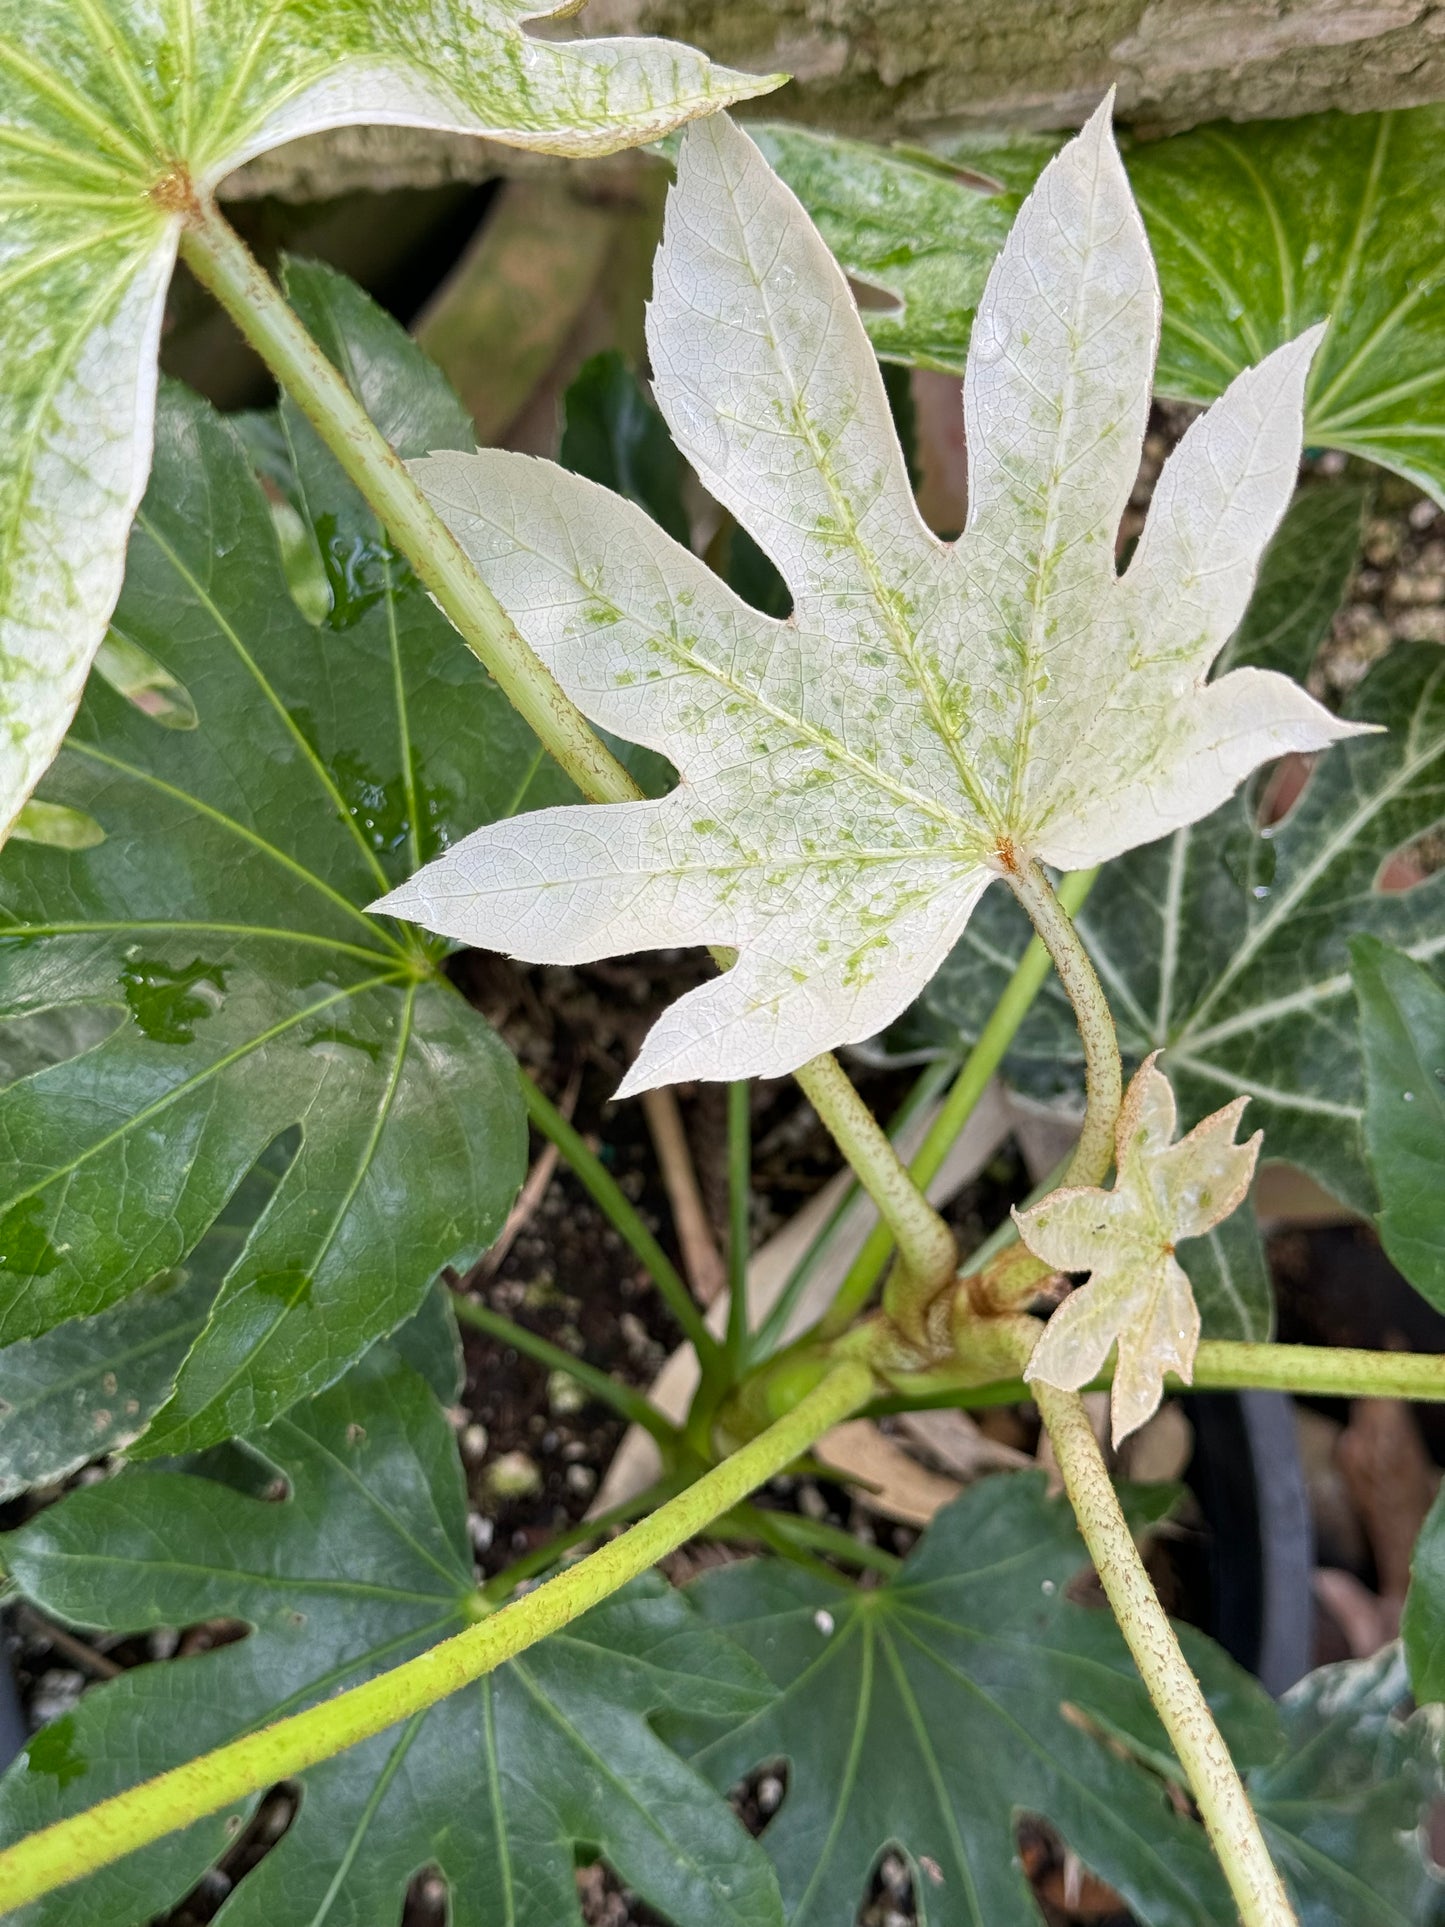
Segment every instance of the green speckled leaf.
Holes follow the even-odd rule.
[[[0,1335],[11,1341],[105,1309],[187,1257],[268,1144],[298,1126],[301,1146],[227,1276],[169,1403],[138,1451],[181,1452],[254,1427],[332,1380],[374,1340],[416,1309],[441,1265],[469,1263],[498,1230],[524,1169],[525,1129],[512,1063],[496,1038],[438,973],[434,951],[363,912],[362,903],[480,818],[573,794],[496,688],[464,650],[307,429],[287,419],[300,509],[326,561],[334,608],[318,627],[293,602],[265,499],[233,434],[203,405],[174,392],[162,404],[154,478],[138,519],[115,625],[185,689],[197,726],[166,727],[96,677],[43,794],[93,815],[106,840],[77,852],[13,842],[0,860],[0,1012],[99,1011],[115,1026],[102,1043],[55,1061],[0,1093]],[[399,331],[339,277],[317,269],[294,271],[295,296],[369,396],[385,388],[384,429],[405,447],[466,444],[466,418]]]
[[[1445,1913],[1445,1888],[1425,1857],[1426,1828],[1442,1789],[1442,1709],[1435,1705],[1407,1715],[1409,1683],[1400,1647],[1391,1645],[1368,1659],[1320,1667],[1287,1693],[1279,1707],[1286,1743],[1282,1757],[1252,1772],[1246,1781],[1272,1855],[1295,1901],[1299,1927],[1436,1927]]]
[[[386,909],[454,937],[542,962],[576,962],[644,948],[705,942],[736,947],[738,963],[671,1006],[651,1032],[622,1092],[678,1080],[785,1074],[826,1048],[864,1038],[900,1014],[949,952],[990,880],[1031,858],[1082,868],[1207,812],[1265,758],[1351,734],[1283,676],[1253,668],[1204,682],[1246,603],[1260,552],[1287,503],[1298,461],[1299,399],[1313,341],[1305,336],[1241,379],[1186,437],[1162,476],[1147,530],[1122,578],[1113,560],[1119,520],[1137,469],[1159,310],[1153,266],[1109,128],[1107,104],[1045,170],[998,257],[981,304],[964,392],[970,451],[970,521],[956,543],[939,542],[919,518],[879,370],[846,284],[816,230],[748,138],[720,114],[684,134],[648,318],[654,394],[702,483],[776,564],[795,601],[785,622],[750,609],[634,505],[549,465],[495,451],[431,458],[413,471],[524,634],[594,721],[670,756],[683,780],[661,801],[533,814],[480,832],[383,900]]]
[[[149,472],[160,320],[189,188],[205,197],[242,162],[305,133],[367,121],[444,128],[565,155],[606,152],[656,137],[695,115],[777,83],[714,68],[691,50],[655,40],[549,42],[529,35],[524,23],[539,10],[523,0],[62,0],[9,8],[0,47],[0,333],[6,374],[0,412],[0,838],[58,747],[120,589],[127,534]]]
[[[1261,832],[1254,798],[1245,793],[1204,821],[1107,866],[1077,921],[1103,976],[1127,1055],[1136,1061],[1158,1047],[1189,1124],[1237,1092],[1252,1096],[1248,1124],[1265,1129],[1264,1155],[1298,1162],[1344,1200],[1369,1210],[1373,1193],[1363,1154],[1364,1071],[1349,973],[1351,936],[1372,933],[1427,961],[1442,954],[1440,876],[1403,893],[1381,893],[1378,880],[1391,854],[1437,825],[1445,812],[1445,677],[1437,648],[1411,644],[1394,650],[1358,689],[1347,713],[1381,727],[1381,734],[1342,745],[1314,767],[1302,796],[1284,820]],[[1361,497],[1344,492],[1334,510],[1307,491],[1298,500],[1262,573],[1261,592],[1226,659],[1249,662],[1256,653],[1303,676],[1334,603],[1320,592],[1307,619],[1290,621],[1291,582],[1302,579],[1313,551],[1339,596],[1348,577]],[[1007,903],[985,908],[924,997],[918,1019],[929,1035],[975,1037],[1029,933]],[[1036,1092],[1082,1088],[1077,1034],[1067,1002],[1048,984],[1020,1033],[1008,1063],[1009,1075]]]
[[[1066,1501],[1046,1498],[1041,1474],[984,1478],[938,1516],[892,1583],[866,1592],[832,1585],[774,1561],[734,1565],[706,1575],[689,1590],[708,1623],[725,1631],[765,1669],[776,1691],[770,1704],[723,1734],[700,1725],[697,1763],[720,1789],[771,1761],[788,1762],[787,1793],[761,1839],[777,1868],[790,1927],[837,1927],[854,1919],[877,1863],[890,1847],[910,1860],[919,1921],[929,1927],[1035,1927],[1040,1917],[1017,1857],[1014,1826],[1021,1811],[1045,1816],[1088,1867],[1117,1887],[1146,1927],[1217,1927],[1230,1916],[1228,1896],[1201,1829],[1181,1818],[1159,1776],[1121,1755],[1120,1740],[1141,1760],[1169,1762],[1169,1748],[1111,1616],[1072,1604],[1067,1590],[1086,1558]],[[1185,1633],[1189,1651],[1240,1763],[1269,1758],[1279,1744],[1274,1710],[1257,1687],[1208,1642]]]
[[[1126,164],[1159,266],[1164,308],[1156,387],[1162,395],[1208,402],[1239,372],[1316,322],[1330,323],[1309,378],[1305,407],[1307,441],[1359,454],[1399,472],[1445,500],[1445,220],[1437,184],[1445,154],[1445,108],[1428,106],[1381,114],[1330,113],[1291,120],[1220,124],[1131,149]],[[1052,145],[1034,136],[990,144],[972,136],[923,155],[769,126],[759,136],[849,273],[894,295],[900,306],[864,315],[879,352],[921,365],[962,370],[979,289],[1014,206]]]
[[[422,1382],[383,1345],[335,1389],[273,1424],[254,1445],[289,1481],[286,1500],[248,1498],[208,1478],[157,1469],[130,1472],[79,1492],[0,1542],[7,1572],[41,1609],[63,1621],[133,1633],[220,1617],[245,1622],[248,1636],[198,1657],[134,1668],[37,1734],[0,1787],[0,1834],[6,1841],[395,1664],[471,1624],[475,1598],[463,1479],[448,1422]],[[433,1865],[448,1886],[450,1927],[582,1927],[572,1866],[578,1850],[601,1854],[677,1927],[781,1927],[776,1885],[762,1854],[719,1798],[651,1732],[650,1717],[669,1710],[743,1718],[766,1696],[766,1679],[728,1642],[707,1631],[679,1593],[648,1579],[435,1708],[301,1775],[301,1806],[285,1837],[226,1901],[228,1927],[397,1927],[414,1873]],[[10,1917],[25,1927],[143,1927],[182,1896],[229,1843],[252,1802],[237,1804]]]

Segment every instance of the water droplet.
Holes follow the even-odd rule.
[[[1413,1103],[1415,1100],[1415,1093],[1411,1090],[1406,1090],[1402,1092],[1402,1101],[1406,1103]]]
[[[813,1622],[817,1630],[825,1637],[829,1636],[833,1633],[835,1626],[833,1615],[825,1609],[820,1608],[813,1614]]]
[[[976,319],[972,339],[972,351],[984,364],[991,364],[999,360],[1007,350],[1010,336],[1009,323],[1001,317],[979,315]]]

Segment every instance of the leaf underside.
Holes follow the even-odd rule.
[[[382,1345],[334,1390],[275,1423],[254,1445],[289,1483],[285,1501],[251,1499],[204,1476],[137,1470],[81,1491],[3,1540],[6,1569],[41,1609],[65,1621],[134,1633],[217,1618],[245,1621],[247,1636],[198,1657],[132,1669],[37,1734],[0,1787],[0,1832],[8,1840],[394,1665],[470,1624],[474,1584],[462,1473],[446,1415],[415,1374]],[[652,1579],[634,1586],[495,1674],[301,1776],[300,1808],[285,1836],[226,1901],[226,1927],[391,1927],[417,1871],[434,1866],[449,1889],[451,1927],[581,1927],[573,1867],[578,1852],[603,1853],[625,1880],[682,1927],[781,1927],[775,1884],[766,1862],[723,1802],[653,1735],[650,1716],[686,1709],[726,1719],[746,1716],[766,1695],[766,1681],[728,1642],[706,1632],[681,1595]],[[20,1916],[29,1927],[138,1927],[182,1897],[230,1842],[254,1801],[239,1803],[37,1903]]]
[[[1143,540],[1122,578],[1113,555],[1145,424],[1158,305],[1153,267],[1103,109],[1043,174],[995,265],[980,310],[964,393],[970,448],[970,521],[956,544],[941,544],[919,519],[879,371],[844,279],[813,226],[749,140],[720,114],[685,133],[648,320],[655,393],[680,447],[705,485],[778,567],[794,598],[787,622],[751,610],[635,507],[549,465],[495,451],[419,462],[414,472],[527,638],[594,721],[671,757],[683,780],[663,801],[539,813],[479,833],[384,901],[387,909],[449,935],[542,962],[575,962],[663,944],[728,944],[740,960],[663,1014],[622,1092],[683,1078],[775,1075],[883,1027],[918,993],[958,936],[989,880],[1032,858],[1085,866],[1212,808],[1265,756],[1325,744],[1346,731],[1285,678],[1258,669],[1202,680],[1244,610],[1258,557],[1293,488],[1308,337],[1246,374],[1186,438],[1165,470]]]
[[[715,67],[690,50],[657,40],[546,42],[524,31],[534,7],[515,0],[341,0],[322,6],[239,0],[40,0],[10,12],[0,50],[0,342],[7,374],[0,402],[0,838],[59,746],[120,589],[127,534],[149,472],[160,322],[189,187],[205,195],[242,162],[301,135],[352,123],[383,122],[451,129],[556,153],[602,153],[657,137],[695,114],[777,84]]]
[[[187,1258],[246,1173],[273,1142],[299,1126],[296,1155],[227,1275],[170,1403],[140,1450],[184,1451],[254,1427],[337,1377],[371,1342],[413,1312],[442,1264],[468,1264],[498,1230],[524,1169],[525,1126],[511,1058],[437,971],[435,955],[359,907],[481,816],[573,794],[496,688],[463,649],[304,424],[286,416],[299,514],[327,569],[333,608],[319,628],[300,613],[287,585],[267,505],[235,436],[201,404],[174,392],[163,405],[155,475],[137,524],[115,633],[144,649],[185,692],[198,726],[169,728],[95,678],[44,794],[93,816],[106,840],[78,851],[13,842],[0,860],[0,1013],[97,1014],[115,1027],[107,1037],[0,1091],[0,1336],[27,1339],[67,1318],[94,1315]],[[293,270],[292,292],[367,395],[386,390],[391,432],[431,447],[467,440],[467,422],[440,378],[350,284],[320,269]]]

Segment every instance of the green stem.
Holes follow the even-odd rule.
[[[640,1393],[484,1304],[456,1291],[451,1298],[458,1320],[529,1357],[550,1371],[566,1373],[595,1399],[611,1406],[622,1418],[647,1430],[667,1452],[677,1446],[681,1437],[680,1431]]]
[[[1296,1915],[1270,1855],[1237,1769],[1142,1562],[1079,1395],[1041,1384],[1033,1388],[1082,1534],[1101,1583],[1190,1786],[1245,1927],[1297,1927]]]
[[[1282,1390],[1298,1396],[1353,1398],[1378,1397],[1417,1402],[1445,1402],[1445,1355],[1208,1340],[1199,1343],[1192,1380],[1188,1386],[1171,1374],[1166,1381],[1168,1392],[1243,1389]],[[870,1416],[925,1409],[970,1409],[1025,1402],[1033,1398],[1036,1388],[1019,1377],[972,1385],[950,1385],[948,1367],[903,1379],[869,1406]],[[1083,1389],[1089,1391],[1108,1390],[1113,1380],[1108,1369]]]
[[[308,420],[384,524],[389,535],[461,635],[556,760],[588,796],[599,801],[636,801],[643,793],[525,641],[340,374],[305,329],[286,300],[212,202],[197,207],[182,234],[181,253],[188,266],[217,299]]]
[[[1107,1174],[1114,1157],[1114,1129],[1122,1098],[1122,1068],[1113,1019],[1098,976],[1069,915],[1038,864],[1030,861],[1005,876],[1046,948],[1073,1007],[1084,1051],[1086,1084],[1086,1113],[1080,1136],[1063,1182],[1072,1186],[1099,1185]]]
[[[750,1236],[751,1150],[750,1104],[751,1084],[745,1080],[729,1084],[727,1094],[729,1223],[728,1252],[729,1305],[725,1349],[732,1379],[736,1378],[748,1349],[748,1267]]]
[[[952,1232],[914,1182],[892,1142],[857,1093],[831,1053],[811,1060],[796,1073],[797,1080],[872,1198],[900,1253],[894,1276],[898,1300],[895,1316],[911,1337],[921,1331],[924,1307],[952,1282],[957,1263],[957,1248]]]
[[[970,1118],[1044,984],[1050,967],[1050,954],[1037,934],[1032,938],[907,1169],[916,1184],[926,1192]],[[893,1241],[887,1226],[881,1222],[873,1228],[845,1278],[819,1328],[820,1336],[832,1336],[845,1329],[865,1306],[892,1253]],[[1083,905],[1098,874],[1097,869],[1073,873],[1062,879],[1057,900],[1070,917]]]
[[[1356,1349],[1203,1340],[1198,1347],[1192,1383],[1195,1389],[1247,1388],[1280,1390],[1300,1395],[1391,1398],[1412,1401],[1445,1401],[1445,1356]]]
[[[722,1363],[721,1351],[687,1285],[618,1184],[579,1133],[524,1072],[519,1072],[524,1100],[532,1123],[557,1149],[612,1226],[621,1235],[648,1272],[703,1365],[716,1371]]]
[[[0,1852],[0,1910],[13,1909],[394,1726],[486,1674],[595,1606],[709,1525],[797,1458],[815,1438],[865,1404],[873,1384],[866,1366],[842,1363],[790,1413],[638,1524],[538,1587],[410,1661],[51,1826]]]
[[[840,1224],[858,1196],[860,1187],[856,1183],[850,1184],[824,1223],[819,1227],[753,1339],[749,1356],[751,1361],[766,1359],[777,1349],[802,1291],[828,1248]],[[887,1125],[888,1136],[896,1143],[915,1115],[933,1101],[957,1068],[951,1059],[938,1059],[925,1066]],[[890,1253],[893,1247],[891,1235],[884,1231]]]

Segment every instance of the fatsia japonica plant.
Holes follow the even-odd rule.
[[[772,85],[655,41],[536,41],[519,5],[125,8],[33,8],[0,45],[7,387],[0,660],[9,843],[0,862],[0,1493],[44,1489],[105,1454],[105,1474],[25,1513],[0,1544],[8,1585],[55,1622],[131,1638],[221,1620],[240,1634],[186,1660],[131,1665],[35,1734],[0,1788],[0,1906],[29,1921],[141,1927],[190,1892],[279,1781],[300,1789],[286,1836],[232,1887],[222,1921],[391,1923],[429,1868],[458,1927],[580,1921],[574,1867],[599,1857],[677,1927],[839,1927],[889,1848],[907,1857],[920,1920],[1005,1927],[1039,1917],[1015,1850],[1016,1816],[1035,1813],[1150,1927],[1433,1920],[1440,1892],[1416,1832],[1439,1781],[1445,1515],[1426,1522],[1398,1649],[1309,1676],[1278,1706],[1215,1645],[1166,1616],[1137,1544],[1177,1495],[1114,1484],[1085,1391],[1107,1390],[1117,1446],[1180,1384],[1432,1399],[1445,1390],[1438,1358],[1275,1345],[1247,1197],[1262,1142],[1240,1119],[1379,1219],[1385,1248],[1428,1300],[1445,1306],[1445,1020],[1438,888],[1374,889],[1383,860],[1437,822],[1445,737],[1441,666],[1426,646],[1391,654],[1341,716],[1301,686],[1359,541],[1358,484],[1294,490],[1320,382],[1347,427],[1365,260],[1337,279],[1334,319],[1299,309],[1184,393],[1218,393],[1163,464],[1137,545],[1120,554],[1160,346],[1214,338],[1156,263],[1106,101],[1071,140],[1000,145],[1001,207],[973,208],[914,314],[872,323],[884,351],[941,363],[947,327],[966,336],[967,523],[944,540],[920,516],[885,380],[841,265],[784,178],[853,182],[912,168],[911,192],[966,192],[925,164],[773,130],[757,144],[717,108]],[[355,287],[315,263],[264,274],[215,204],[224,175],[284,139],[359,120],[442,127],[571,155],[682,133],[646,326],[654,405],[620,365],[593,364],[572,390],[563,466],[484,449],[443,376]],[[710,1322],[605,1163],[456,989],[450,944],[569,964],[657,947],[711,946],[717,968],[654,1023],[618,1095],[699,1079],[728,1082],[734,1230],[725,1319]],[[457,1445],[458,1318],[613,1406],[656,1444],[656,1482],[478,1582]],[[650,1274],[695,1354],[697,1390],[683,1418],[449,1284],[497,1238],[523,1179],[527,1120],[557,1149]],[[855,1415],[1033,1398],[1060,1474],[995,1473],[943,1511],[906,1560],[750,1498]],[[748,1079],[795,1075],[876,1213],[829,1305],[794,1329],[804,1262],[760,1324],[748,1306]],[[1065,1164],[971,1253],[924,1194],[997,1069],[1083,1098]],[[156,334],[177,249],[278,378],[276,414],[237,425],[155,373]],[[902,1023],[953,1046],[910,1163],[831,1054]],[[674,1588],[650,1569],[699,1534],[772,1548]],[[680,456],[732,531],[731,557],[692,550]],[[760,1838],[744,1830],[728,1792],[782,1760],[789,1778]],[[1262,817],[1256,771],[1325,751],[1284,819]],[[1113,1616],[1077,1595],[1091,1561]]]

